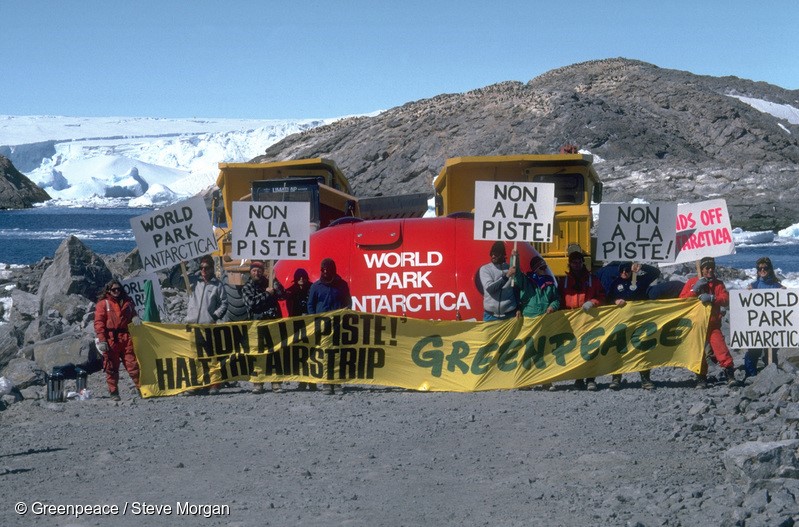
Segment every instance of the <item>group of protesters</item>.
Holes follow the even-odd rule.
[[[499,321],[517,317],[533,318],[564,309],[581,309],[588,312],[601,305],[615,305],[622,309],[628,302],[650,299],[660,272],[657,267],[628,262],[614,262],[592,273],[585,264],[586,255],[578,247],[568,253],[568,271],[557,282],[543,258],[533,255],[528,273],[523,273],[518,264],[518,254],[514,250],[509,264],[504,242],[495,242],[490,249],[490,261],[479,269],[479,283],[483,290],[484,322]],[[283,317],[279,301],[284,300],[289,317],[322,313],[342,308],[351,308],[352,301],[348,284],[337,274],[335,260],[326,257],[320,263],[320,278],[312,284],[306,269],[296,269],[291,286],[284,288],[278,280],[266,278],[264,261],[250,261],[249,281],[240,289],[249,320],[269,320]],[[118,385],[120,365],[124,366],[138,390],[140,386],[138,365],[127,326],[136,322],[136,308],[119,280],[114,279],[105,286],[96,305],[94,324],[97,349],[101,353],[110,397],[116,401],[120,400]],[[723,282],[717,277],[715,259],[706,256],[699,262],[699,275],[688,280],[679,291],[673,291],[672,296],[697,299],[711,308],[706,347],[713,353],[708,356],[723,369],[729,386],[737,385],[733,360],[721,330],[722,310],[729,305],[729,295]],[[217,278],[214,259],[207,254],[200,259],[199,275],[192,284],[187,308],[186,323],[211,324],[223,321],[228,308],[225,285]],[[749,289],[783,288],[768,257],[757,259],[757,279],[748,285]],[[747,376],[756,375],[758,362],[763,350],[751,349],[745,353],[744,368]],[[595,377],[575,380],[576,388],[594,391],[598,389]],[[696,375],[696,387],[707,387],[707,362],[703,360],[701,372]],[[639,372],[642,389],[655,389],[648,369]],[[622,374],[613,374],[608,387],[613,390],[621,389]],[[298,390],[318,390],[314,383],[300,382]],[[252,389],[253,393],[264,393],[263,383],[255,382]],[[218,394],[220,386],[215,383],[204,391],[209,394]],[[282,382],[271,382],[272,392],[282,392]],[[335,394],[334,384],[323,384],[325,394]],[[553,384],[542,384],[540,388],[556,391]],[[191,389],[189,395],[200,392]]]
[[[586,255],[577,247],[568,253],[568,270],[557,282],[548,270],[546,262],[537,254],[530,259],[530,272],[522,273],[518,264],[518,253],[514,250],[509,264],[504,242],[499,241],[490,246],[490,261],[479,269],[479,281],[484,293],[484,322],[491,322],[523,317],[534,318],[562,309],[581,309],[588,312],[601,305],[613,305],[623,308],[628,302],[657,298],[650,288],[661,274],[657,267],[630,262],[613,262],[593,273],[585,265]],[[723,281],[716,276],[716,264],[713,257],[705,257],[699,261],[699,275],[688,280],[677,293],[678,298],[694,298],[711,307],[706,346],[712,353],[710,359],[724,369],[727,385],[738,386],[733,360],[721,330],[723,309],[729,305],[729,295]],[[776,276],[772,262],[767,256],[757,260],[757,279],[749,285],[748,289],[785,288]],[[757,364],[763,350],[748,350],[745,355],[744,368],[747,376],[757,375]],[[703,360],[700,373],[696,374],[695,384],[698,389],[707,387],[708,361]],[[576,388],[595,392],[598,388],[595,377],[575,380]],[[655,389],[649,370],[639,372],[642,388],[648,390]],[[613,390],[621,389],[622,374],[613,374],[608,387]],[[544,384],[539,387],[553,391],[557,389],[553,384]]]
[[[268,279],[265,275],[264,261],[254,260],[250,262],[249,271],[250,278],[241,289],[242,298],[246,307],[248,320],[267,320],[281,318],[282,314],[279,301],[285,300],[288,317],[322,313],[338,309],[351,307],[352,302],[348,284],[337,273],[335,261],[326,257],[320,264],[320,279],[311,284],[307,270],[299,269],[295,272],[291,286],[285,289],[278,280]],[[120,365],[124,365],[138,392],[140,387],[139,368],[127,326],[138,322],[135,306],[119,280],[114,279],[105,286],[96,304],[94,326],[96,337],[96,347],[101,354],[109,393],[112,400],[120,401],[118,386]],[[200,258],[199,276],[192,280],[187,308],[186,323],[195,324],[213,324],[223,321],[228,308],[228,300],[224,284],[217,278],[214,259],[208,254]],[[215,384],[204,390],[189,390],[183,393],[190,395],[205,393],[211,395],[218,394],[220,385]],[[299,389],[317,390],[316,384],[300,382]],[[253,393],[264,393],[263,383],[253,383]],[[271,382],[272,392],[282,392],[282,383]],[[335,394],[335,389],[332,384],[324,384],[324,393]]]

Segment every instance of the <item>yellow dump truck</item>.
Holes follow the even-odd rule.
[[[587,256],[585,265],[592,266],[594,252],[591,241],[592,216],[591,202],[601,203],[602,184],[593,166],[593,156],[576,153],[562,153],[549,155],[525,155],[460,157],[448,159],[434,182],[436,197],[436,215],[443,216],[458,213],[470,213],[474,211],[476,181],[536,182],[555,184],[555,196],[557,200],[552,242],[531,244],[546,260],[555,275],[565,275],[568,263],[567,254],[573,246],[578,245]]]
[[[241,266],[241,262],[233,257],[230,228],[233,224],[233,201],[309,202],[312,230],[323,228],[344,217],[367,219],[421,217],[427,210],[428,195],[423,193],[399,196],[363,198],[355,196],[348,181],[334,161],[323,158],[313,158],[266,163],[220,163],[217,185],[220,189],[224,208],[225,222],[218,226],[219,253],[231,284],[240,285],[248,267]]]

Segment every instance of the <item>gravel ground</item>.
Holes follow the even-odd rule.
[[[468,394],[414,392],[396,389],[348,386],[342,396],[296,391],[296,383],[288,383],[283,393],[251,394],[249,382],[223,389],[221,395],[140,399],[133,396],[132,384],[123,372],[122,403],[109,400],[101,373],[88,378],[95,399],[57,403],[26,399],[0,412],[0,493],[3,497],[0,520],[2,526],[183,525],[246,526],[269,525],[684,525],[792,525],[799,514],[793,492],[799,497],[799,480],[789,480],[787,498],[777,489],[731,481],[720,454],[745,441],[773,441],[796,437],[796,428],[774,414],[776,396],[761,396],[765,411],[744,396],[748,388],[728,388],[723,382],[701,391],[693,387],[691,372],[668,368],[653,371],[658,390],[641,391],[637,375],[627,375],[621,392],[607,390],[608,377],[600,377],[600,392],[575,391],[569,383],[558,384],[558,391],[503,391]],[[119,506],[119,513],[83,516],[35,513],[37,505]],[[29,510],[22,516],[15,512],[19,501]]]

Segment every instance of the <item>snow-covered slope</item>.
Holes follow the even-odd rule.
[[[260,120],[120,118],[115,117],[85,118],[54,116],[0,116],[0,154],[10,158],[17,168],[49,193],[55,200],[50,204],[104,206],[151,206],[175,202],[195,194],[213,184],[218,174],[217,164],[221,162],[244,162],[262,153],[265,149],[288,135],[332,122],[337,119]]]

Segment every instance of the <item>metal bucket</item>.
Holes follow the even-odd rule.
[[[86,371],[81,368],[75,368],[76,376],[76,392],[80,394],[82,390],[87,389],[87,379],[88,375]]]
[[[45,374],[47,389],[46,398],[48,402],[65,402],[64,377],[60,371],[55,371],[51,374]]]

